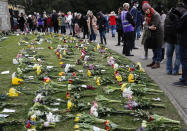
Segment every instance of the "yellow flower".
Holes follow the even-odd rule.
[[[116,78],[118,82],[121,82],[122,80],[122,76],[120,75],[116,75]]]
[[[64,63],[62,61],[58,64],[62,65]]]
[[[8,96],[13,97],[18,96],[19,95],[17,90],[13,88],[10,88],[9,91]]]
[[[59,75],[59,76],[63,76],[64,74],[64,72],[60,72]]]
[[[75,117],[74,121],[77,122],[79,122],[79,117]]]
[[[40,75],[41,73],[41,67],[39,66],[37,66],[37,70],[36,71],[37,75]]]
[[[134,83],[135,82],[134,77],[134,76],[131,72],[128,77],[128,82],[130,83]]]
[[[78,117],[79,117],[82,115],[80,114],[75,115]]]
[[[66,55],[66,50],[64,50],[63,53],[63,55]]]
[[[108,48],[105,48],[105,50],[108,50]]]
[[[99,86],[101,85],[100,82],[100,77],[98,77],[96,81],[98,87]]]
[[[79,125],[75,125],[74,128],[74,129],[78,129],[79,127]]]
[[[31,48],[31,46],[32,45],[28,44],[27,48]]]
[[[101,48],[99,44],[97,45],[97,49],[100,49]]]
[[[24,79],[20,79],[16,77],[15,76],[12,80],[12,85],[18,85],[22,84],[23,80]]]
[[[83,48],[86,50],[89,48],[85,47]]]
[[[72,107],[73,104],[72,104],[71,100],[68,100],[67,104],[67,108],[69,112],[70,111]]]
[[[96,48],[94,48],[95,53],[96,52]]]
[[[92,71],[88,70],[88,73],[87,73],[89,77],[93,74],[90,72]]]
[[[121,89],[122,93],[123,92],[127,85],[127,83],[123,83],[125,84],[122,84]]]
[[[137,62],[136,66],[138,66],[138,67],[141,72],[145,72],[145,71],[142,67],[140,62]]]

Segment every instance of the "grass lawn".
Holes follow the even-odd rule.
[[[13,87],[11,83],[11,74],[17,70],[17,65],[13,65],[12,60],[17,54],[21,49],[26,48],[26,46],[18,46],[18,43],[23,36],[22,35],[18,36],[11,36],[7,39],[1,42],[0,43],[0,72],[8,70],[11,72],[7,75],[0,75],[0,94],[5,94],[8,92],[9,88]],[[8,125],[3,127],[4,131],[24,131],[26,130],[25,126],[28,119],[28,114],[29,110],[33,105],[33,100],[36,95],[32,95],[20,94],[18,97],[14,98],[7,97],[9,98],[0,101],[3,103],[20,103],[24,105],[20,106],[7,108],[16,110],[16,113],[11,113],[9,117],[2,120],[18,120],[23,122],[23,125]],[[181,121],[181,126],[186,130],[186,126],[178,114],[175,108],[168,99],[166,95],[162,94],[155,95],[146,95],[146,97],[151,98],[155,98],[160,97],[162,101],[166,108],[157,108],[147,109],[151,112],[160,115],[162,115],[171,119],[177,120]],[[53,50],[48,49],[49,46],[56,48],[58,44],[64,44],[55,38],[57,42],[52,44],[44,42],[40,45],[36,45],[45,49],[42,50],[37,50],[37,54],[45,56],[47,65],[53,66],[57,67],[55,72],[51,72],[50,75],[54,76],[58,76],[58,73],[64,71],[64,68],[60,68],[59,63],[60,61],[55,54]],[[85,85],[91,85],[97,89],[93,90],[86,90],[79,92],[82,94],[100,94],[108,98],[118,100],[125,100],[122,96],[120,91],[116,91],[108,95],[107,95],[101,90],[102,86],[98,87],[93,77],[88,79],[87,74],[87,70],[82,65],[78,65],[75,67],[78,71],[82,69],[85,77],[86,82]],[[135,128],[133,127],[139,128],[141,124],[141,121],[134,121],[134,117],[126,115],[111,115],[109,116],[102,117],[102,119],[108,119],[115,123],[124,127],[131,128]],[[108,73],[100,77],[108,77],[115,81],[113,75],[112,75],[114,71],[112,70],[111,66],[107,66],[107,59],[102,57],[99,52],[96,52],[95,57],[95,61],[90,61],[89,63],[95,64],[104,65]],[[46,129],[44,130],[48,131],[74,131],[74,126],[75,124],[73,119],[72,119],[57,123],[56,128]],[[19,86],[15,86],[15,88],[20,87],[25,87],[26,90],[33,92],[41,88],[44,84],[41,80],[39,84],[30,84],[26,83]],[[71,61],[67,60],[62,61],[66,64],[75,64],[76,60],[80,57],[80,50],[73,48],[75,55],[72,55]],[[120,103],[118,104],[104,104],[108,107],[111,107],[120,110],[124,110],[124,104]],[[52,96],[60,99],[66,100],[66,92],[62,93],[58,93]],[[119,56],[121,60],[132,65],[132,63],[126,58],[114,52],[113,51],[113,55]],[[91,97],[86,97],[81,99],[81,101],[93,103],[95,96]],[[58,108],[62,110],[67,108],[66,103],[62,103]],[[76,112],[70,112],[73,114],[81,113],[84,112],[89,113],[89,109],[84,111]],[[30,41],[37,37],[34,35],[29,35],[28,37]],[[32,75],[36,76],[35,71],[25,74],[28,75]],[[104,125],[98,124],[97,126],[104,129]],[[147,80],[151,79],[145,74]],[[159,87],[154,87],[155,89],[159,89]],[[38,79],[36,78],[33,80],[38,81]],[[73,43],[69,45],[75,46]],[[46,39],[50,36],[45,36]],[[58,81],[54,79],[55,83]],[[64,81],[62,84],[66,84]],[[148,88],[153,88],[152,86]],[[114,84],[115,86],[118,84]]]

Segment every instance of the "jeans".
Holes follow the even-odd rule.
[[[118,34],[118,45],[120,45],[121,39],[123,36],[123,31],[121,30],[117,30]]]
[[[136,29],[136,30],[137,39],[138,41],[141,36],[141,32],[140,34],[141,30],[141,26],[137,26]]]
[[[99,30],[100,35],[100,39],[102,44],[103,44],[103,38],[106,45],[106,35],[105,37],[106,31],[104,30],[100,31]]]
[[[181,58],[182,70],[182,79],[187,82],[187,48],[182,46],[181,44],[180,47],[180,54]]]
[[[180,46],[178,44],[174,44],[166,43],[166,58],[167,56],[166,61],[166,69],[167,73],[172,74],[170,73],[174,74],[178,74],[180,66]],[[175,50],[176,59],[175,57],[174,68],[173,65],[173,54]]]
[[[153,59],[152,57],[153,62],[158,63],[160,63],[162,58],[162,48],[160,46],[159,48],[153,49],[152,48],[153,54]]]
[[[61,34],[65,34],[66,32],[65,26],[60,26]]]
[[[112,36],[115,36],[116,30],[116,25],[111,25],[111,30]]]
[[[95,41],[96,39],[96,35],[93,29],[94,28],[91,28],[91,32],[90,39],[91,41]]]

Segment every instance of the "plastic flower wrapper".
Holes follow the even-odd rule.
[[[121,101],[119,100],[112,100],[105,97],[101,95],[99,95],[94,99],[98,102],[102,102],[109,103],[121,103]]]
[[[101,124],[105,123],[106,120],[97,118],[95,116],[83,113],[84,114],[77,114],[77,116],[76,116],[74,121],[78,123],[84,123],[97,124]]]
[[[114,69],[116,72],[119,68],[119,66],[116,62],[114,65]]]
[[[102,90],[107,94],[109,94],[115,91],[120,90],[122,89],[120,88],[119,88],[111,86],[105,86],[107,87],[103,87]]]
[[[145,72],[145,71],[142,67],[141,63],[139,62],[137,62],[136,67],[140,72]]]
[[[98,117],[98,110],[97,112],[98,108],[98,105],[96,101],[95,100],[90,110],[90,115],[92,115],[96,117]]]
[[[84,123],[77,123],[74,127],[75,131],[108,131],[104,129],[102,129],[100,128],[95,126]]]
[[[110,65],[111,66],[115,64],[115,59],[112,57],[108,57],[107,60],[108,65]]]
[[[123,131],[134,131],[137,129],[133,128],[128,128],[122,127],[108,120],[106,120],[105,123],[105,129],[108,130],[114,130],[118,131],[116,130]]]
[[[122,95],[124,98],[128,98],[128,97],[133,95],[133,90],[132,92],[131,87],[127,87],[129,88],[124,88],[122,94]]]

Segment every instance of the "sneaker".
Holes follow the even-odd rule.
[[[163,64],[165,61],[165,59],[164,59],[159,63]]]

